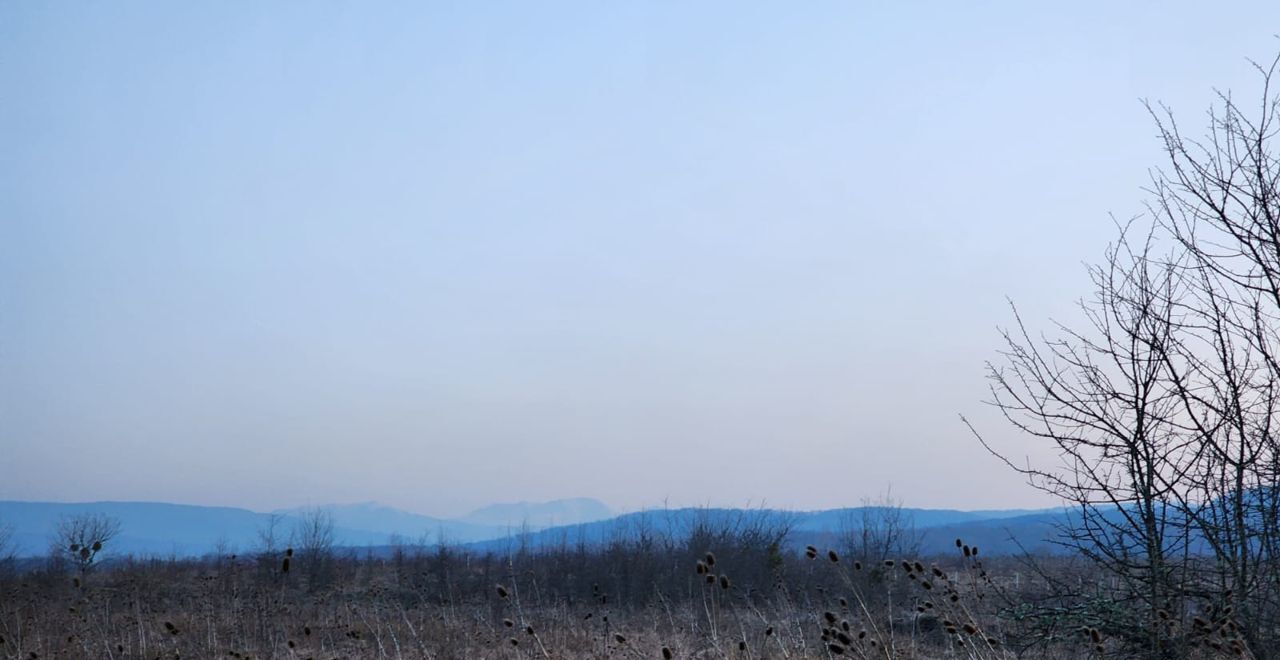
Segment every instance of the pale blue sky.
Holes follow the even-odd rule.
[[[1045,503],[975,445],[955,415],[967,412],[1009,448],[1020,442],[981,408],[983,363],[997,347],[1007,294],[1037,323],[1089,291],[1080,262],[1098,257],[1113,232],[1108,214],[1135,214],[1160,148],[1139,97],[1168,101],[1186,125],[1199,126],[1216,86],[1255,98],[1258,83],[1245,58],[1269,60],[1280,47],[1278,3],[686,3],[6,2],[0,9],[0,499],[145,499],[269,508],[372,499],[427,513],[452,514],[492,501],[595,495],[613,506],[767,503],[806,508],[854,504],[889,485],[911,505],[971,508]]]

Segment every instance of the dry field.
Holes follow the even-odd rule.
[[[231,555],[195,560],[123,559],[81,571],[56,561],[35,570],[9,572],[0,583],[0,658],[415,658],[1062,658],[1125,657],[1124,642],[1088,624],[1088,610],[1055,605],[1042,575],[1009,558],[987,562],[966,546],[946,558],[855,560],[816,546],[788,552],[776,544],[694,551],[687,543],[620,543],[604,548],[567,548],[506,554],[475,554],[443,547],[402,547],[378,554],[306,556],[289,550],[246,557]],[[1239,657],[1248,653],[1221,634],[1217,648],[1198,644],[1193,657]],[[1058,578],[1087,580],[1066,560],[1057,563]]]

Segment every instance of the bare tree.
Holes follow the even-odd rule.
[[[1007,465],[1027,476],[1033,485],[1070,503],[1075,511],[1063,528],[1062,541],[1111,575],[1118,586],[1081,615],[1104,622],[1131,655],[1176,658],[1215,633],[1240,652],[1271,658],[1280,644],[1280,597],[1275,576],[1280,564],[1280,459],[1274,427],[1280,399],[1280,188],[1280,164],[1271,147],[1280,100],[1270,91],[1275,62],[1262,72],[1263,100],[1253,118],[1224,93],[1210,114],[1207,136],[1197,141],[1183,136],[1170,113],[1152,111],[1169,158],[1169,168],[1154,173],[1148,219],[1120,225],[1118,239],[1091,271],[1095,295],[1079,303],[1084,322],[1073,326],[1057,324],[1054,336],[1032,334],[1014,308],[1015,328],[1003,333],[1005,348],[988,369],[992,403],[1018,431],[1050,443],[1062,459],[1059,465]],[[1200,611],[1216,613],[1206,625],[1190,625]]]
[[[841,536],[846,540],[846,554],[870,566],[891,558],[914,557],[919,554],[922,538],[916,529],[913,516],[904,509],[902,500],[894,498],[890,488],[875,498],[864,498],[861,507],[850,512],[842,522]]]
[[[10,524],[0,522],[0,574],[4,574],[10,570],[16,557],[16,551],[13,540],[14,534],[14,527]]]
[[[302,511],[294,528],[294,542],[303,557],[312,556],[318,557],[331,555],[335,541],[335,523],[333,513],[328,509],[316,507]]]
[[[331,510],[317,507],[302,510],[293,530],[292,538],[298,552],[300,565],[306,570],[314,585],[319,585],[328,580],[333,558],[333,550],[335,542],[335,520]]]
[[[258,541],[257,550],[260,557],[273,558],[280,551],[283,516],[272,512],[256,531]]]
[[[109,543],[118,536],[121,530],[121,524],[118,519],[103,513],[85,513],[62,516],[56,526],[53,537],[53,551],[69,559],[81,574],[89,572],[97,562]]]
[[[1219,606],[1239,613],[1244,636],[1255,650],[1276,646],[1275,631],[1280,624],[1280,589],[1275,576],[1280,564],[1280,458],[1274,426],[1280,395],[1280,202],[1280,164],[1273,143],[1280,117],[1280,98],[1270,89],[1280,56],[1267,67],[1257,66],[1264,88],[1259,104],[1241,108],[1229,94],[1220,93],[1218,106],[1210,111],[1208,131],[1200,140],[1184,136],[1169,110],[1153,111],[1170,163],[1154,178],[1152,211],[1162,229],[1183,248],[1197,283],[1197,304],[1192,308],[1194,346],[1183,361],[1189,368],[1182,388],[1183,412],[1202,444],[1202,456],[1192,476],[1195,487],[1182,508],[1218,561],[1215,570],[1201,579],[1218,595]]]
[[[14,529],[12,525],[6,523],[0,522],[0,558],[10,557],[13,553],[12,544],[13,543]]]

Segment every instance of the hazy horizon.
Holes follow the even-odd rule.
[[[612,518],[633,514],[669,510],[704,509],[755,511],[765,510],[804,513],[883,506],[901,507],[904,511],[917,510],[954,511],[982,513],[987,512],[1033,511],[1056,510],[1061,507],[1052,504],[1038,507],[1002,507],[980,508],[950,507],[917,507],[903,502],[897,497],[890,501],[872,499],[838,506],[814,508],[794,508],[775,506],[767,502],[726,503],[722,504],[696,503],[678,505],[662,503],[631,508],[616,507],[597,498],[582,496],[543,501],[496,501],[483,504],[473,509],[446,513],[400,507],[377,501],[314,502],[292,507],[265,509],[228,505],[212,505],[196,502],[125,500],[38,500],[0,499],[0,502],[12,502],[28,504],[85,505],[118,504],[123,505],[147,504],[202,507],[207,508],[234,508],[262,514],[305,512],[364,507],[379,509],[386,508],[401,512],[449,520],[462,520],[490,509],[523,506],[537,507],[583,501],[598,503],[608,508]]]
[[[962,412],[1011,455],[1054,456],[1017,436],[985,406],[984,361],[995,357],[1011,297],[1033,329],[1046,329],[1091,290],[1082,263],[1099,259],[1119,219],[1141,212],[1149,171],[1164,159],[1142,99],[1169,104],[1188,133],[1198,135],[1217,89],[1256,99],[1260,80],[1247,58],[1271,61],[1280,45],[1270,29],[1280,5],[1242,2],[1235,13],[1196,3],[1088,3],[1052,8],[1005,2],[984,5],[808,3],[482,4],[12,3],[0,5],[0,500],[158,501],[271,510],[314,504],[373,501],[429,515],[458,516],[490,503],[593,497],[622,512],[657,505],[771,506],[807,510],[852,506],[891,490],[908,507],[962,509],[1039,508],[1054,504],[984,451],[957,418]]]

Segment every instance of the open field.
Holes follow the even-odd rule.
[[[120,559],[81,571],[60,557],[33,571],[10,571],[0,582],[0,658],[595,658],[1047,658],[1125,657],[1127,641],[1089,623],[1109,601],[1062,595],[1053,584],[1089,584],[1089,573],[1067,558],[1046,559],[1038,572],[1012,557],[988,560],[966,546],[944,558],[860,559],[823,548],[794,549],[755,530],[707,534],[707,529],[683,539],[649,537],[595,549],[571,546],[505,555],[468,553],[444,546],[406,545],[383,557],[331,551],[304,553],[292,549],[198,560]],[[1239,657],[1249,652],[1226,636],[1204,635],[1207,644],[1189,647],[1188,657]],[[1100,596],[1107,586],[1100,582],[1087,589]]]

